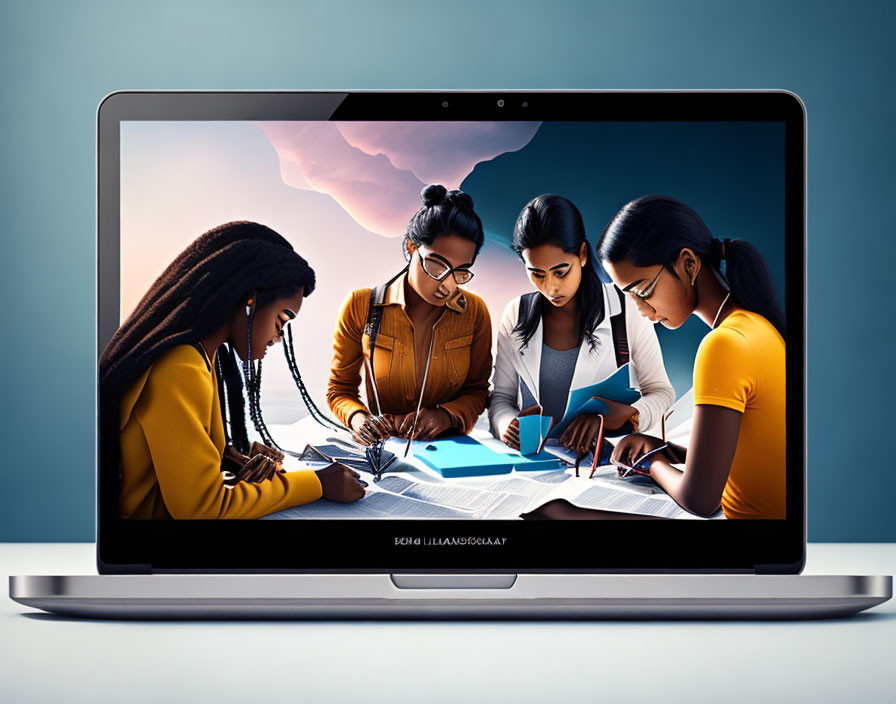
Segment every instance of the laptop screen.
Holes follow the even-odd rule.
[[[442,121],[152,120],[120,121],[119,325],[100,358],[100,391],[116,403],[120,469],[115,509],[120,519],[394,520],[657,519],[704,521],[787,518],[785,439],[785,122],[772,120],[718,121]]]

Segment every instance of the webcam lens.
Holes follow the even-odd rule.
[[[441,105],[443,109],[444,108],[448,108],[449,104],[448,101],[443,101]]]
[[[497,101],[497,105],[499,108],[504,106],[505,102],[503,99]]]

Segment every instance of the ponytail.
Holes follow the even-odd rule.
[[[724,251],[724,266],[723,275],[729,285],[732,296],[741,307],[765,317],[778,331],[786,340],[786,325],[784,313],[778,303],[774,282],[771,271],[765,259],[755,245],[743,239],[726,240],[722,246]]]

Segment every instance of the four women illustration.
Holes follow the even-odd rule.
[[[586,454],[604,434],[619,437],[611,460],[651,478],[687,511],[707,517],[721,509],[727,518],[784,518],[784,323],[768,267],[758,250],[744,240],[716,240],[693,209],[669,196],[647,196],[627,204],[612,219],[597,243],[597,256],[614,283],[602,283],[579,209],[562,195],[539,195],[518,216],[511,243],[535,289],[508,302],[497,332],[497,353],[493,369],[491,319],[483,299],[466,289],[485,239],[482,223],[468,194],[433,184],[421,191],[423,205],[410,220],[401,246],[406,265],[390,279],[350,292],[336,319],[327,396],[329,408],[358,444],[369,445],[391,437],[426,440],[449,434],[468,434],[485,409],[493,436],[519,451],[519,416],[532,410],[559,420],[567,410],[570,392],[605,380],[626,365],[638,398],[629,405],[602,397],[604,414],[582,413],[552,434],[562,445]],[[101,423],[117,428],[121,461],[119,515],[129,518],[254,518],[321,498],[352,502],[365,494],[357,472],[336,462],[319,471],[283,471],[284,452],[267,433],[260,407],[261,360],[267,348],[279,342],[315,286],[315,272],[281,235],[258,223],[234,221],[199,236],[159,277],[107,346],[100,360]],[[694,427],[687,448],[666,444],[657,434],[674,397],[653,323],[678,328],[692,314],[711,326],[694,361]],[[246,407],[262,442],[249,442]],[[304,397],[308,396],[296,368],[292,370]],[[366,398],[359,393],[364,373]]]

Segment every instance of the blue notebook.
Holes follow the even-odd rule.
[[[524,455],[508,455],[514,458],[514,469],[518,471],[537,471],[564,470],[566,466],[561,459],[549,452],[543,450],[537,454],[533,453]]]
[[[545,452],[532,457],[524,457],[514,454],[498,452],[484,445],[470,436],[460,435],[427,442],[416,442],[411,446],[414,455],[445,478],[470,477],[510,473],[515,469],[522,471],[543,471],[565,468],[561,460]]]

